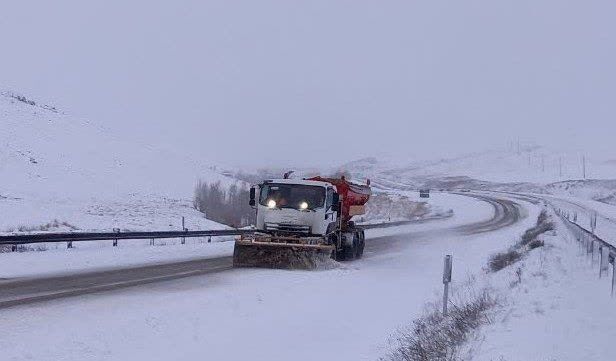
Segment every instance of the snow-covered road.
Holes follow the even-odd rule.
[[[4,308],[29,303],[110,290],[161,281],[216,272],[226,271],[232,269],[232,241],[227,244],[216,244],[208,249],[211,253],[195,257],[185,258],[170,258],[163,262],[146,262],[138,263],[141,257],[135,257],[136,248],[129,252],[119,252],[124,258],[131,257],[134,263],[127,267],[120,264],[113,267],[98,269],[79,268],[72,272],[59,272],[64,266],[61,262],[68,257],[78,257],[84,254],[73,255],[65,251],[60,253],[17,254],[11,259],[21,261],[30,261],[34,258],[39,262],[44,261],[48,266],[33,275],[24,272],[33,271],[18,262],[12,265],[12,272],[5,272],[5,280],[0,280],[0,308]],[[518,205],[506,199],[495,199],[485,196],[468,194],[462,196],[474,198],[492,206],[493,210],[490,217],[482,220],[480,215],[472,216],[475,212],[466,212],[457,218],[458,222],[443,228],[426,225],[428,234],[422,237],[429,237],[431,233],[475,234],[492,231],[514,223],[522,216]],[[399,247],[400,238],[390,236],[411,232],[413,240],[420,237],[418,224],[409,224],[402,226],[394,227],[388,232],[371,228],[367,232],[367,252],[384,253],[388,248]],[[94,250],[89,250],[85,252],[96,263],[96,257],[103,256],[104,261],[110,260]],[[186,247],[180,247],[181,253],[186,257]],[[458,199],[455,195],[446,195],[445,198]],[[177,247],[167,251],[178,251]],[[370,235],[381,235],[375,238]],[[470,224],[467,220],[473,220]]]
[[[531,204],[524,204],[523,216],[514,224],[503,224],[490,231],[484,229],[486,219],[503,219],[494,216],[492,206],[478,199],[455,195],[441,195],[457,213],[451,219],[423,224],[370,231],[371,241],[362,260],[346,263],[337,269],[315,272],[241,269],[170,281],[146,284],[135,287],[0,310],[0,323],[7,332],[0,333],[0,348],[5,358],[12,360],[133,360],[138,359],[161,360],[232,360],[251,359],[300,360],[333,359],[342,360],[375,359],[386,352],[388,337],[399,327],[407,324],[421,312],[424,303],[441,289],[442,255],[452,254],[454,258],[454,282],[464,281],[468,275],[481,269],[488,254],[506,247],[534,222],[538,211]],[[462,225],[483,223],[481,234],[459,233]]]

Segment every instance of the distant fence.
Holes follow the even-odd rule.
[[[596,223],[596,215],[591,217],[590,226],[592,230],[588,230],[577,224],[577,213],[569,213],[557,207],[556,212],[566,223],[568,227],[572,230],[581,249],[591,260],[591,265],[594,266],[597,262],[599,266],[599,273],[598,277],[601,278],[605,272],[606,276],[609,272],[609,265],[612,265],[611,295],[614,296],[616,289],[616,247],[595,235]]]

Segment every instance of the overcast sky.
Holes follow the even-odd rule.
[[[616,1],[517,0],[513,1],[230,1],[91,1],[21,1],[3,1],[0,13],[0,87],[52,102],[78,116],[93,119],[120,133],[142,137],[216,162],[234,165],[329,165],[364,156],[390,154],[415,159],[479,150],[520,138],[561,147],[565,145],[616,155]]]

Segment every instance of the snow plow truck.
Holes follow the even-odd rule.
[[[234,267],[260,267],[290,269],[312,269],[331,260],[351,260],[362,257],[365,241],[364,230],[351,220],[353,216],[365,214],[365,206],[371,195],[370,183],[369,179],[364,186],[347,181],[344,176],[337,178],[326,178],[318,177],[299,179],[289,179],[287,172],[283,179],[267,180],[260,184],[252,187],[250,191],[250,204],[256,211],[256,229],[254,233],[244,235],[235,240],[233,259]]]

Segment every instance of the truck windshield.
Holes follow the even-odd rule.
[[[325,188],[320,186],[301,185],[293,184],[266,184],[261,187],[260,197],[259,200],[261,205],[267,206],[273,200],[276,208],[292,208],[301,209],[303,202],[306,209],[316,209],[324,206],[325,196]]]

